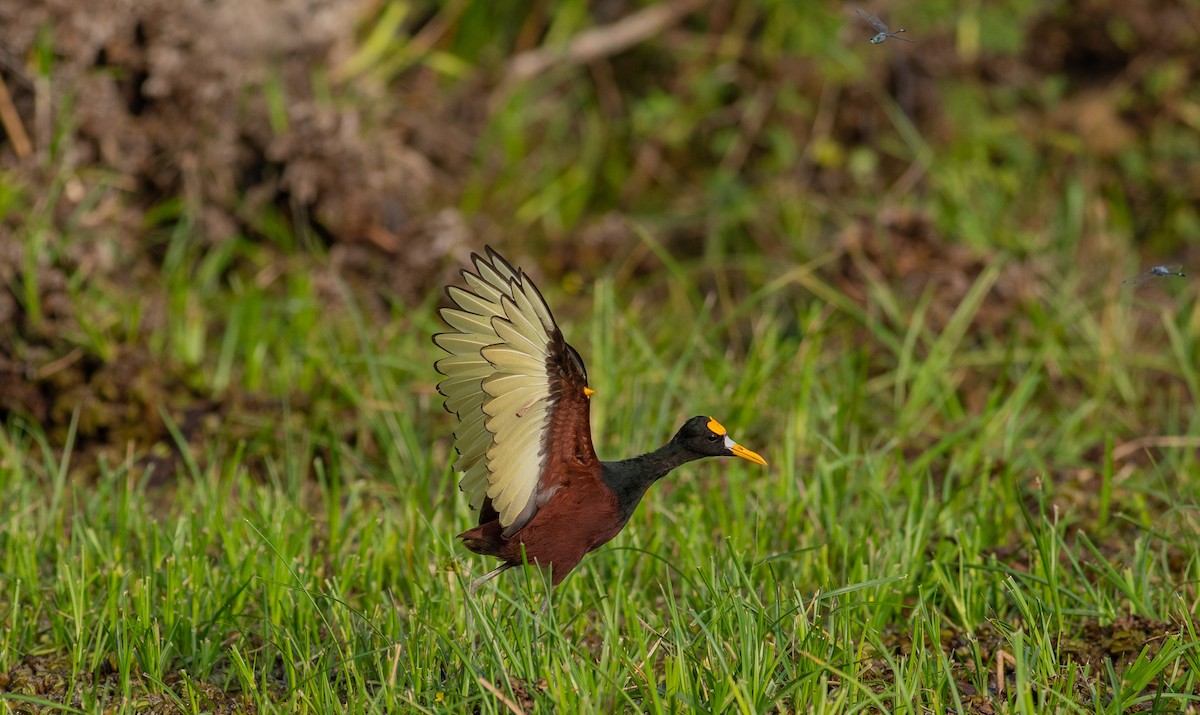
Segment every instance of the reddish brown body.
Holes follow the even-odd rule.
[[[487,500],[481,510],[479,526],[459,534],[469,551],[502,559],[505,563],[516,566],[528,562],[552,569],[552,583],[557,586],[587,553],[614,538],[624,526],[617,495],[601,479],[602,467],[592,447],[588,399],[581,390],[564,390],[557,396],[558,406],[545,443],[549,449],[539,485],[538,510],[529,523],[508,538],[504,538],[498,515]]]
[[[511,565],[520,565],[526,561],[551,568],[553,585],[559,584],[579,563],[588,552],[606,543],[616,536],[624,525],[620,516],[616,496],[596,476],[575,479],[556,492],[525,527],[505,540],[496,512],[485,507],[480,517],[492,516],[490,520],[459,535],[468,549],[476,553],[497,557]]]

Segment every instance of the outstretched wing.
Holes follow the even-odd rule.
[[[856,8],[856,12],[866,20],[877,32],[889,33],[890,35],[888,26],[876,16],[868,12]]]
[[[586,372],[577,353],[566,343],[538,289],[524,273],[514,268],[489,246],[485,256],[471,255],[476,272],[462,271],[467,287],[448,286],[447,295],[459,308],[444,308],[439,312],[453,331],[434,335],[434,342],[451,355],[437,362],[436,369],[446,378],[437,385],[448,411],[459,416],[454,442],[459,455],[454,468],[463,473],[459,488],[467,492],[472,509],[494,508],[507,538],[524,526],[565,477],[557,454],[577,454],[592,462],[597,461],[591,442],[586,393]]]

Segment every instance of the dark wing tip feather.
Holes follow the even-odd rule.
[[[510,268],[512,267],[504,257],[490,244],[485,244],[484,250],[487,256],[493,260],[498,260]]]
[[[487,261],[494,269],[498,264],[508,269],[509,272],[520,276],[521,272],[516,268],[489,244],[485,244],[484,248],[488,259]],[[471,259],[485,260],[477,254],[473,254]]]

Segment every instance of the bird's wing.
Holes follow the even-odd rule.
[[[576,352],[566,343],[538,289],[530,279],[488,246],[485,256],[471,255],[477,273],[462,271],[467,288],[447,287],[447,294],[458,307],[441,309],[441,315],[453,331],[434,335],[434,343],[451,354],[435,365],[444,378],[438,385],[447,410],[459,417],[454,442],[459,455],[454,468],[464,473],[459,487],[468,494],[472,509],[481,509],[489,500],[507,537],[525,525],[565,477],[558,456],[565,451],[598,462],[591,444],[585,369]]]

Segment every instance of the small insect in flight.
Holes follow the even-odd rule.
[[[875,30],[878,33],[869,40],[871,44],[879,44],[885,41],[889,37],[915,44],[912,40],[908,40],[907,38],[899,37],[898,33],[902,33],[906,31],[903,27],[892,32],[887,25],[876,16],[861,9],[856,9],[857,13],[863,17]]]
[[[1182,272],[1182,265],[1161,265],[1155,266],[1144,272],[1122,282],[1134,288],[1154,279],[1170,276],[1186,277],[1186,274]]]

